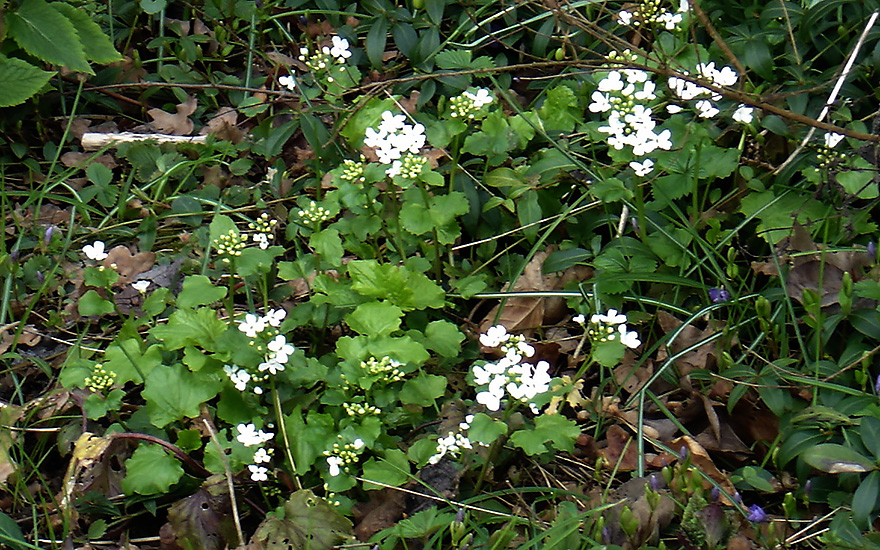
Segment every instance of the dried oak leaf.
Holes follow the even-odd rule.
[[[292,494],[283,507],[284,517],[271,516],[263,520],[247,546],[247,550],[330,550],[340,544],[353,541],[352,523],[343,516],[329,503],[323,499],[315,496],[310,490],[301,490]]]
[[[76,167],[81,169],[85,169],[90,165],[94,163],[101,164],[112,170],[118,166],[113,156],[109,154],[96,155],[92,153],[69,151],[61,156],[61,162],[67,167]]]
[[[564,299],[556,297],[513,297],[493,308],[480,324],[480,333],[485,333],[489,327],[498,324],[502,325],[510,332],[517,332],[529,335],[537,328],[545,324],[554,324],[565,316],[566,308]],[[522,274],[511,288],[507,284],[502,290],[506,292],[520,292],[561,290],[568,282],[586,280],[592,276],[592,269],[585,266],[575,266],[566,270],[560,274],[554,273],[545,274],[542,270],[544,262],[553,250],[549,248],[545,251],[537,252],[525,267]]]
[[[674,361],[679,370],[679,374],[683,376],[695,370],[702,369],[710,369],[714,364],[714,354],[715,344],[710,342],[699,346],[694,349],[683,354]],[[717,332],[711,324],[705,329],[701,330],[691,325],[684,327],[669,347],[668,352],[675,355]],[[682,325],[681,321],[666,312],[660,311],[658,315],[658,320],[664,332],[668,334],[674,332]],[[660,359],[660,353],[657,358]]]
[[[123,286],[135,281],[136,276],[151,269],[155,263],[155,253],[151,252],[141,252],[133,255],[127,247],[119,245],[109,251],[107,257],[103,262],[103,266],[112,268],[117,272],[119,276],[114,286]]]
[[[356,525],[353,532],[359,541],[367,541],[376,533],[382,530],[393,526],[401,519],[406,508],[406,493],[389,488],[385,488],[380,490],[370,491],[370,500],[365,503],[357,503],[353,508]]]
[[[18,340],[18,344],[23,344],[32,347],[36,346],[42,339],[38,331],[31,325],[26,325],[19,336]],[[5,353],[11,346],[15,339],[16,325],[5,325],[0,331],[0,354]]]
[[[622,428],[615,424],[608,428],[606,435],[606,440],[607,444],[602,453],[609,465],[619,471],[633,471],[637,469],[638,465],[638,449],[637,444],[633,438]]]
[[[218,111],[209,117],[205,126],[200,129],[199,135],[213,134],[220,140],[228,141],[235,144],[241,143],[245,137],[245,132],[240,129],[237,125],[238,119],[238,111],[229,107],[221,107]]]
[[[195,112],[197,104],[197,99],[193,96],[176,106],[176,114],[168,113],[161,109],[155,108],[148,110],[147,113],[153,120],[152,125],[157,131],[172,135],[178,135],[182,136],[191,134],[194,127],[193,121],[188,117]]]
[[[161,550],[175,550],[179,548],[197,548],[205,550],[219,550],[237,545],[237,538],[231,516],[231,502],[225,476],[215,474],[205,481],[196,493],[173,504],[168,511],[169,529],[162,541]]]

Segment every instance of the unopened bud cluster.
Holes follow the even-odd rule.
[[[364,165],[365,159],[362,155],[360,162],[349,159],[344,159],[342,167],[342,171],[340,178],[351,183],[364,183],[365,180],[364,175]]]
[[[422,170],[427,163],[427,159],[417,155],[408,154],[400,160],[395,160],[390,168],[386,170],[386,175],[393,178],[398,176],[409,179],[416,179],[421,174]]]
[[[483,106],[492,104],[493,98],[487,89],[480,89],[475,93],[466,91],[460,95],[450,99],[450,116],[454,118],[472,119],[476,118]]]
[[[343,471],[348,471],[347,466],[358,461],[358,455],[360,450],[364,448],[365,444],[363,440],[359,438],[349,443],[334,443],[331,449],[324,451],[328,465],[330,475],[337,476]],[[343,439],[342,435],[336,436],[340,441]]]
[[[382,411],[378,407],[361,403],[350,403],[344,402],[343,407],[348,415],[353,417],[356,416],[378,416]]]
[[[94,392],[102,392],[111,387],[115,381],[116,373],[111,371],[104,370],[102,364],[96,364],[91,375],[85,378],[84,383],[88,389]]]
[[[308,208],[299,211],[297,214],[304,225],[317,225],[324,221],[328,220],[332,217],[329,211],[322,207],[317,205],[314,201],[310,201]]]
[[[402,380],[406,374],[399,369],[400,363],[388,357],[384,357],[377,360],[374,356],[369,359],[361,363],[362,368],[370,375],[386,375],[386,379],[390,382]]]
[[[247,238],[238,234],[232,229],[228,233],[220,235],[213,243],[219,254],[223,256],[228,256],[222,259],[227,262],[229,257],[241,256],[241,251],[246,247]]]

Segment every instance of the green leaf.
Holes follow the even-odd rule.
[[[508,433],[508,425],[504,422],[495,419],[483,413],[477,413],[474,416],[467,434],[468,439],[472,442],[478,442],[484,445],[491,445],[495,440]]]
[[[126,474],[120,485],[126,494],[131,495],[135,493],[143,495],[162,494],[166,493],[171,486],[179,481],[184,472],[178,461],[157,444],[147,443],[139,446],[125,463]]]
[[[382,59],[385,52],[389,22],[385,17],[377,17],[373,22],[366,38],[365,45],[366,54],[370,62],[373,67],[380,67],[384,64]]]
[[[880,420],[871,416],[866,416],[861,419],[859,433],[865,447],[871,451],[876,459],[880,460]]]
[[[153,327],[149,332],[156,338],[162,341],[167,349],[172,350],[179,349],[189,345],[199,346],[208,351],[215,351],[218,339],[228,327],[226,323],[218,319],[215,311],[210,308],[204,307],[197,310],[185,309],[179,309],[172,313],[167,324]]]
[[[11,517],[4,513],[0,512],[0,542],[12,550],[25,550],[33,547],[28,545],[20,528],[16,522]]]
[[[833,474],[842,473],[860,473],[872,470],[875,466],[871,460],[852,449],[838,444],[828,443],[815,446],[801,454],[801,458],[808,464],[819,470]]]
[[[113,303],[103,298],[93,288],[84,294],[79,300],[77,305],[79,314],[86,317],[91,316],[109,314],[115,311]]]
[[[443,376],[421,373],[415,378],[407,380],[401,389],[399,396],[401,403],[408,404],[418,405],[427,407],[433,405],[436,399],[440,398],[445,394],[448,380]]]
[[[445,293],[442,288],[437,285],[423,274],[411,272],[407,267],[380,264],[374,260],[355,260],[347,264],[348,272],[352,280],[352,289],[364,296],[387,300],[405,311],[416,309],[435,308],[442,307],[445,303]]]
[[[461,343],[465,337],[455,324],[441,320],[430,322],[425,330],[425,334],[426,338],[425,343],[427,347],[442,356],[451,358],[458,357],[461,351]]]
[[[617,366],[622,360],[625,354],[626,347],[616,340],[611,341],[601,342],[595,343],[591,350],[591,358],[601,365],[609,368]]]
[[[15,58],[9,58],[0,54],[0,107],[8,107],[17,105],[22,103],[40,91],[48,82],[55,73],[44,71],[22,60]]]
[[[593,195],[604,203],[610,203],[622,200],[628,200],[633,198],[633,192],[627,188],[623,182],[617,178],[606,178],[595,182],[589,187],[590,191]],[[655,189],[655,196],[658,191]]]
[[[223,384],[212,377],[197,373],[191,373],[182,364],[176,364],[169,366],[163,366],[155,369],[147,376],[142,394],[147,403],[146,407],[149,414],[151,423],[160,428],[176,420],[198,417],[200,413],[199,406],[217,395]]]
[[[522,449],[529,455],[537,455],[553,450],[567,451],[571,452],[574,447],[574,442],[581,432],[575,423],[558,414],[538,416],[535,421],[534,429],[523,428],[517,431],[510,437],[510,441],[513,445]],[[546,444],[551,444],[549,448]]]
[[[309,490],[300,490],[293,494],[285,503],[283,509],[278,513],[267,516],[260,525],[251,540],[251,545],[268,550],[329,550],[342,543],[352,540],[352,524],[324,499],[317,497]]]
[[[150,15],[154,15],[160,12],[165,8],[167,4],[167,0],[140,0],[140,4],[141,8],[146,14]]]
[[[136,338],[124,339],[119,338],[108,346],[105,351],[103,365],[104,370],[116,373],[116,383],[121,384],[131,381],[138,383],[143,383],[142,374],[145,378],[157,367],[162,364],[162,346],[155,344],[147,348],[145,352],[141,352],[141,342]]]
[[[115,49],[111,40],[102,30],[98,24],[93,21],[88,13],[67,3],[61,2],[54,2],[51,6],[70,20],[73,24],[84,49],[85,56],[94,63],[107,64],[122,60],[122,55]]]
[[[573,248],[554,251],[546,258],[542,266],[542,273],[551,273],[563,271],[575,265],[581,265],[586,263],[593,255],[591,251],[581,248]]]
[[[534,192],[523,194],[517,201],[516,206],[517,216],[520,226],[523,227],[522,232],[525,237],[532,243],[537,239],[538,233],[541,228],[539,224],[535,224],[542,218],[542,210],[538,201],[538,194]]]
[[[213,285],[208,277],[203,275],[190,275],[185,278],[183,284],[182,289],[177,298],[177,305],[181,308],[192,308],[196,306],[211,304],[222,299],[226,296],[227,290],[225,287],[217,287]]]
[[[477,58],[471,61],[472,53],[468,50],[444,50],[435,56],[435,60],[439,68],[449,70],[458,70],[465,69],[470,70],[488,68],[492,68],[496,65],[489,57],[483,56]]]
[[[548,90],[545,100],[538,113],[543,123],[546,132],[571,132],[575,127],[577,123],[583,120],[583,110],[579,105],[578,99],[573,90],[567,86],[562,85]]]
[[[222,235],[226,235],[231,233],[237,236],[240,234],[234,222],[230,217],[222,214],[219,214],[214,216],[209,226],[209,233],[212,242],[217,240]]]
[[[878,197],[878,184],[872,183],[876,172],[869,169],[863,169],[859,171],[853,170],[843,171],[836,174],[836,180],[843,188],[846,193],[857,196],[859,199],[870,200]]]
[[[400,308],[386,302],[369,302],[360,305],[351,313],[346,316],[346,321],[352,329],[360,334],[373,337],[379,337],[389,335],[399,329],[403,312]]]
[[[410,478],[410,467],[409,462],[405,454],[396,448],[385,451],[385,457],[381,459],[370,458],[363,466],[363,479],[370,480],[394,486],[398,486],[407,482]],[[384,487],[364,482],[364,490],[381,489]]]
[[[852,508],[855,522],[863,528],[867,527],[868,521],[877,506],[878,498],[880,494],[880,471],[872,471],[860,484],[853,495]]]
[[[342,258],[344,251],[341,239],[337,230],[332,228],[328,228],[310,235],[309,245],[319,255],[333,267],[339,267],[342,263]]]
[[[73,71],[94,74],[87,60],[83,45],[72,22],[43,0],[24,0],[19,7],[6,13],[6,20],[8,36],[14,39],[19,46],[29,54],[49,63],[66,67]]]
[[[257,247],[249,247],[242,250],[240,255],[236,257],[235,262],[236,272],[243,277],[248,277],[254,275],[262,275],[266,274],[272,269],[275,264],[275,258],[284,252],[284,248],[280,246],[271,246],[266,249],[262,249]]]

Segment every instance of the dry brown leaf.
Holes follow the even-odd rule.
[[[679,374],[683,376],[697,369],[711,369],[714,365],[714,352],[715,344],[711,342],[702,345],[684,354],[674,361],[679,370]],[[683,350],[718,332],[711,325],[705,329],[701,330],[693,326],[689,325],[682,330],[675,339],[669,349],[670,354],[676,355]],[[658,314],[658,320],[664,332],[668,334],[676,330],[682,325],[682,321],[661,310]]]
[[[692,437],[684,435],[671,442],[670,447],[674,450],[685,448],[689,454],[691,463],[711,478],[721,486],[727,494],[733,495],[736,491],[728,477],[717,468],[704,447]],[[709,486],[708,481],[706,483],[707,489]]]
[[[193,96],[176,106],[176,114],[168,113],[161,109],[155,108],[148,110],[147,113],[153,119],[152,126],[160,132],[172,135],[177,135],[182,136],[191,134],[194,127],[194,122],[188,117],[194,113],[197,106],[197,99]]]
[[[3,327],[0,331],[0,354],[5,353],[11,346],[15,338],[15,334],[17,330],[17,322]],[[26,325],[19,336],[18,343],[20,345],[24,344],[30,347],[36,346],[41,340],[41,336],[33,325]]]
[[[640,366],[635,366],[635,356],[628,349],[621,364],[613,370],[613,375],[616,382],[622,389],[630,394],[634,394],[644,386],[653,374],[653,362],[649,361]]]
[[[401,519],[406,508],[406,493],[390,488],[387,488],[369,492],[371,501],[364,503],[356,503],[352,509],[355,521],[354,533],[358,540],[367,541],[376,533],[395,524]]]
[[[112,170],[118,166],[113,156],[109,154],[104,154],[96,156],[94,154],[81,152],[69,151],[61,156],[61,162],[67,167],[77,167],[81,169],[87,168],[90,164],[95,163],[101,164]]]
[[[208,123],[199,131],[199,135],[214,134],[218,139],[238,144],[243,141],[246,133],[237,127],[238,115],[237,111],[229,107],[222,107],[218,111],[208,118]]]
[[[119,276],[114,286],[123,286],[135,281],[135,277],[140,274],[148,271],[155,265],[155,253],[151,252],[142,252],[132,255],[131,251],[125,246],[119,245],[109,251],[107,257],[103,262],[103,266],[113,268],[119,275]]]
[[[615,424],[608,428],[606,435],[607,446],[601,451],[611,468],[617,468],[618,471],[633,471],[637,469],[638,465],[638,447],[636,441],[622,428]]]

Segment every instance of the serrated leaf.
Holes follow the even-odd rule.
[[[142,444],[137,448],[129,459],[125,463],[126,475],[122,482],[122,489],[129,495],[135,493],[143,495],[163,494],[175,483],[180,479],[184,472],[178,461],[172,457],[161,447],[155,444]]]
[[[162,340],[168,350],[180,349],[188,345],[199,346],[208,351],[215,351],[218,339],[227,328],[227,324],[217,318],[216,312],[210,308],[204,307],[197,310],[179,309],[171,315],[167,324],[154,327],[149,331],[155,338]]]
[[[317,497],[310,490],[300,490],[293,494],[284,505],[282,514],[268,516],[259,526],[247,547],[253,550],[330,550],[335,546],[352,538],[352,524],[325,500]]]
[[[61,2],[56,2],[49,5],[70,20],[74,26],[81,42],[86,56],[91,61],[102,64],[109,64],[123,59],[120,53],[115,49],[111,40],[102,30],[98,24],[93,21],[87,13],[69,4]]]
[[[524,450],[529,455],[541,454],[550,450],[572,451],[575,439],[580,435],[580,429],[571,421],[560,415],[544,415],[536,418],[534,429],[524,428],[516,431],[509,440],[512,444]],[[546,445],[550,443],[550,449]]]
[[[196,373],[190,373],[181,363],[169,366],[162,366],[153,370],[147,377],[142,395],[147,403],[146,407],[152,424],[161,428],[174,421],[184,418],[194,418],[199,416],[199,406],[203,403],[216,396],[222,386],[221,382],[211,377]]]
[[[10,58],[0,55],[0,107],[8,107],[21,104],[41,90],[55,73],[44,71],[22,60],[15,58]]]
[[[843,473],[860,473],[870,471],[875,467],[871,460],[852,449],[838,444],[829,443],[815,446],[801,454],[801,458],[808,464],[819,470],[832,474]]]
[[[439,320],[428,324],[425,330],[426,341],[424,342],[428,348],[436,352],[443,357],[457,357],[461,351],[461,342],[466,338],[456,325],[447,321]]]
[[[6,19],[8,36],[14,39],[17,44],[29,54],[49,63],[66,67],[71,70],[93,75],[94,73],[88,63],[82,43],[72,22],[43,0],[24,0],[18,8],[6,14]]]

